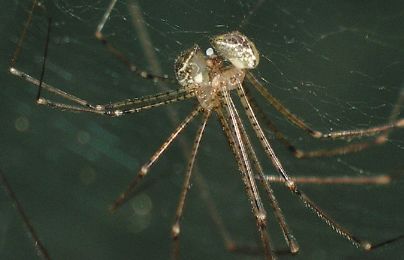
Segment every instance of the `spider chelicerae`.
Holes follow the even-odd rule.
[[[384,144],[391,129],[404,127],[404,119],[393,118],[387,124],[370,128],[324,133],[313,129],[291,112],[270,93],[250,71],[259,65],[260,54],[252,41],[239,31],[225,33],[211,38],[211,47],[204,53],[197,44],[180,54],[175,63],[175,75],[180,87],[174,90],[136,98],[132,98],[112,103],[96,105],[48,84],[43,81],[49,38],[47,38],[41,79],[37,79],[19,70],[16,66],[19,50],[25,36],[24,30],[12,61],[10,72],[38,87],[37,103],[54,109],[75,112],[85,112],[112,117],[119,117],[179,101],[192,99],[197,100],[195,109],[189,113],[165,141],[142,167],[126,189],[115,201],[111,207],[112,212],[126,202],[141,180],[148,174],[149,170],[176,138],[199,115],[203,116],[194,140],[172,228],[173,248],[172,253],[176,259],[179,255],[179,239],[181,231],[181,219],[191,181],[195,159],[208,121],[214,113],[221,124],[224,134],[237,163],[256,222],[263,249],[265,258],[272,259],[276,257],[267,230],[267,215],[257,185],[257,179],[264,189],[291,253],[298,253],[299,246],[287,224],[271,186],[272,181],[283,182],[288,189],[300,199],[302,203],[339,234],[347,239],[357,247],[367,250],[371,250],[387,242],[374,244],[358,238],[327,215],[298,187],[298,182],[329,182],[334,183],[343,182],[384,183],[391,181],[388,176],[380,176],[376,178],[347,179],[295,178],[290,177],[273,150],[260,122],[261,110],[244,86],[244,82],[248,82],[277,110],[288,120],[315,138],[330,139],[349,139],[365,136],[376,136],[370,141],[350,144],[330,150],[303,151],[295,147],[270,123],[269,127],[297,158],[307,157],[328,156],[360,151],[374,145]],[[116,1],[112,1],[97,28],[96,36],[115,56],[123,61],[133,72],[146,79],[161,81],[170,80],[165,76],[157,76],[140,69],[128,61],[123,54],[112,45],[102,33],[103,28]],[[235,103],[235,95],[239,100],[250,125],[265,153],[279,174],[279,176],[266,175],[257,155],[246,126]],[[64,98],[71,104],[56,102],[40,95],[43,90]],[[228,248],[237,251],[237,246],[231,241],[226,241]],[[34,8],[38,4],[34,1]]]

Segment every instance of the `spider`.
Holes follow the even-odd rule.
[[[308,208],[330,227],[357,247],[366,250],[371,250],[392,240],[376,244],[360,239],[335,221],[316,205],[300,188],[298,183],[310,180],[292,178],[285,169],[273,149],[262,127],[259,119],[260,109],[244,86],[248,81],[269,103],[288,120],[315,138],[326,139],[347,139],[366,136],[376,136],[372,141],[350,144],[330,150],[322,150],[307,152],[296,148],[272,125],[268,126],[297,158],[337,155],[360,151],[374,145],[379,145],[385,142],[391,129],[404,127],[404,119],[393,119],[387,124],[365,129],[357,129],[325,133],[313,129],[288,109],[269,92],[251,72],[259,65],[260,55],[254,43],[245,35],[237,30],[212,37],[210,42],[212,46],[204,53],[197,44],[180,54],[174,64],[176,80],[180,87],[174,90],[136,98],[131,98],[107,104],[94,104],[48,84],[43,81],[50,33],[51,20],[49,23],[42,73],[39,80],[19,70],[15,65],[25,34],[24,30],[10,67],[10,73],[29,82],[38,87],[37,104],[58,110],[85,113],[91,113],[109,117],[119,117],[143,111],[167,104],[185,100],[196,100],[196,106],[180,123],[165,141],[142,167],[123,193],[115,201],[111,207],[112,212],[125,203],[143,178],[148,174],[150,169],[173,142],[198,115],[203,116],[195,136],[171,231],[173,242],[172,254],[175,259],[179,257],[179,240],[181,232],[181,220],[190,185],[195,161],[206,126],[210,118],[215,114],[221,125],[223,132],[236,161],[255,219],[265,258],[272,259],[276,257],[267,230],[267,215],[258,188],[258,183],[262,185],[282,231],[290,252],[294,254],[299,251],[299,246],[287,223],[272,189],[270,182],[275,181],[281,182]],[[167,76],[159,76],[140,69],[128,61],[123,54],[112,45],[101,32],[116,2],[113,0],[107,10],[96,30],[96,36],[115,56],[123,61],[130,69],[142,78],[158,81],[169,80]],[[235,103],[235,96],[239,99],[251,128],[262,147],[263,151],[278,173],[279,177],[266,175],[257,155],[246,126]],[[63,98],[72,104],[56,102],[41,95],[42,91],[47,91]],[[388,177],[384,176],[377,179],[365,178],[364,182],[384,183],[389,181]],[[235,245],[230,244],[229,248],[234,250]],[[34,0],[33,9],[38,4]],[[339,180],[332,180],[333,184]]]

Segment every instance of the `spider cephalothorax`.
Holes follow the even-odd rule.
[[[245,74],[244,70],[255,68],[259,62],[259,54],[253,42],[249,40],[246,36],[237,31],[216,36],[211,39],[211,44],[217,53],[216,55],[212,49],[208,49],[207,54],[203,53],[200,47],[196,44],[191,48],[181,53],[175,63],[175,71],[178,82],[184,87],[190,91],[194,91],[197,98],[203,108],[209,110],[218,105],[217,96],[221,90],[233,90],[244,81]]]

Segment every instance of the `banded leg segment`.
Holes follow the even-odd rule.
[[[48,84],[37,79],[15,68],[10,68],[10,72],[14,75],[38,87],[41,84],[42,89],[61,97],[72,103],[72,104],[61,103],[50,100],[40,96],[37,102],[40,105],[44,105],[53,109],[74,112],[85,112],[108,116],[119,116],[134,113],[164,105],[188,99],[194,97],[195,93],[192,91],[188,91],[181,88],[171,91],[167,91],[153,95],[143,96],[143,97],[127,99],[120,101],[108,104],[94,105],[85,100],[68,93]]]
[[[338,155],[342,155],[350,153],[359,152],[368,148],[375,145],[382,144],[379,138],[374,139],[366,142],[359,142],[350,144],[346,144],[338,147],[327,149],[307,150],[309,151],[302,150],[293,145],[271,120],[266,115],[264,111],[263,111],[249,94],[246,89],[246,95],[254,112],[259,117],[260,121],[264,123],[275,136],[275,138],[281,142],[294,156],[300,159],[304,158],[323,157],[329,157]]]
[[[128,69],[136,75],[142,78],[154,81],[159,81],[170,82],[177,85],[177,81],[168,77],[168,75],[156,75],[145,70],[141,69],[134,64],[120,51],[107,41],[106,37],[104,36],[102,32],[105,25],[110,16],[113,9],[117,1],[118,0],[112,0],[109,5],[103,16],[96,29],[95,36],[107,49],[110,52],[119,60],[128,67]]]
[[[3,173],[1,169],[0,170],[0,183],[3,187],[5,191],[8,195],[21,218],[28,232],[29,236],[30,236],[39,256],[43,259],[46,260],[50,260],[51,258],[48,252],[43,243],[40,239],[34,227],[22,206],[6,177]]]
[[[189,124],[193,120],[195,116],[199,114],[203,109],[199,106],[189,114],[179,125],[171,134],[163,144],[157,150],[152,156],[147,163],[143,165],[135,177],[131,181],[126,189],[114,202],[110,207],[110,211],[115,211],[119,207],[125,202],[126,202],[141,180],[146,176],[149,171],[150,167],[159,159],[162,154],[171,144],[176,138]]]
[[[344,154],[350,152],[358,151],[358,148],[363,147],[364,150],[368,146],[372,145],[372,142],[362,142],[329,149],[309,151],[303,151],[297,148],[280,132],[275,124],[268,118],[264,112],[258,105],[248,91],[248,89],[244,89],[245,91],[246,97],[250,103],[252,110],[260,120],[257,121],[265,122],[264,123],[281,143],[286,146],[289,151],[299,158],[305,158],[317,156],[327,156]],[[292,177],[294,182],[305,184],[336,184],[359,185],[385,185],[390,183],[393,178],[389,175],[376,175],[378,176],[358,177],[320,177],[316,176]],[[266,175],[265,179],[270,182],[279,183],[284,183],[284,179],[278,176],[272,175]],[[358,147],[354,151],[349,147]],[[399,107],[400,102],[396,102],[396,107]],[[392,111],[398,110],[397,108]],[[397,113],[391,113],[397,115]],[[394,121],[394,117],[393,119],[390,121]]]
[[[260,197],[257,186],[254,179],[254,176],[242,137],[241,131],[238,125],[235,113],[233,109],[231,97],[227,90],[225,90],[221,92],[223,94],[222,99],[226,112],[228,115],[228,119],[231,130],[231,137],[234,144],[235,151],[234,154],[239,165],[240,165],[241,175],[245,186],[246,192],[250,201],[253,213],[256,219],[257,226],[263,246],[265,258],[268,259],[275,259],[270,244],[270,240],[267,231],[267,216]]]
[[[362,248],[366,250],[370,250],[372,246],[369,242],[359,239],[346,229],[340,225],[324,212],[305,194],[299,189],[297,184],[287,173],[284,169],[281,163],[277,157],[265,135],[254,113],[248,100],[245,95],[245,92],[242,85],[240,84],[237,89],[239,96],[251,125],[257,136],[265,152],[282,178],[284,179],[285,184],[291,192],[292,191],[301,200],[306,207],[310,209],[322,220],[336,232],[347,239],[354,245],[358,247]]]
[[[100,115],[115,116],[120,116],[126,114],[135,113],[144,110],[190,98],[195,96],[195,92],[182,88],[172,91],[168,91],[152,95],[128,99],[107,104],[94,105],[85,100],[63,91],[44,82],[44,78],[46,69],[47,53],[48,55],[51,26],[51,20],[49,17],[47,35],[45,44],[41,74],[39,80],[19,70],[16,66],[17,59],[21,50],[23,41],[26,35],[26,31],[31,23],[34,10],[38,3],[34,0],[27,22],[18,42],[9,70],[11,74],[16,76],[38,87],[38,90],[36,100],[37,104],[47,106],[51,108],[65,111],[78,112],[84,112],[95,113]],[[56,102],[41,96],[42,89],[73,103],[69,104]]]
[[[191,155],[186,172],[183,185],[182,190],[180,194],[178,205],[176,211],[175,220],[172,226],[172,233],[171,233],[173,241],[172,256],[173,259],[179,259],[179,237],[181,230],[180,225],[180,221],[182,217],[184,209],[187,194],[190,188],[191,181],[191,177],[196,157],[201,140],[206,127],[207,122],[211,114],[211,111],[205,111],[202,123],[199,128],[196,135],[191,153]]]
[[[337,184],[349,185],[386,185],[391,183],[392,177],[388,175],[376,175],[378,176],[358,177],[338,177],[334,176],[326,177],[308,176],[300,177],[291,177],[291,180],[296,183],[303,184],[333,185]],[[285,179],[279,176],[271,175],[265,175],[266,180],[271,183],[285,183]]]
[[[241,131],[243,140],[245,143],[248,150],[248,155],[253,163],[258,174],[257,179],[260,181],[264,188],[272,208],[274,210],[274,214],[278,223],[279,224],[289,249],[289,252],[293,254],[297,253],[299,250],[299,246],[295,238],[289,228],[286,221],[275,195],[273,190],[267,178],[255,152],[251,142],[248,136],[244,126],[233,102],[232,106],[235,112],[236,117],[239,127]],[[225,129],[229,128],[225,120],[222,124],[222,127]],[[223,113],[219,116],[223,117]]]
[[[315,130],[311,128],[301,119],[291,112],[278,100],[272,95],[269,92],[253,75],[251,72],[246,72],[246,78],[271,105],[280,113],[284,116],[291,122],[312,136],[316,138],[331,139],[348,139],[356,137],[369,136],[373,136],[387,131],[392,129],[404,127],[404,119],[399,119],[389,123],[382,125],[369,128],[337,131],[327,133],[323,133],[319,131]]]

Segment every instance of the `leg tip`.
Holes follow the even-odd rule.
[[[101,32],[97,30],[95,33],[95,37],[100,40],[103,39],[103,36]]]
[[[396,124],[398,128],[399,127],[401,127],[399,128],[404,127],[404,119],[400,119],[402,120],[398,120]]]
[[[36,102],[38,105],[43,105],[47,104],[47,103],[46,99],[40,97],[40,98],[37,99]]]
[[[172,226],[171,233],[171,234],[174,240],[176,240],[178,237],[180,233],[180,227],[178,222],[177,222]]]
[[[372,244],[367,241],[362,241],[361,244],[361,248],[362,248],[366,251],[370,251],[372,248]]]
[[[315,131],[311,132],[311,135],[315,138],[319,138],[323,137],[323,133],[319,131]]]
[[[382,136],[378,136],[375,141],[376,144],[383,144],[387,142],[388,140],[388,139],[387,135],[380,135]]]
[[[304,152],[300,150],[296,149],[298,150],[295,150],[294,155],[296,158],[301,159],[304,157]]]
[[[376,178],[377,183],[382,185],[391,183],[392,179],[392,177],[388,175],[383,175]]]
[[[300,248],[295,238],[293,237],[295,236],[291,236],[290,242],[290,246],[289,244],[291,254],[294,255],[298,254],[298,253],[300,249]]]

